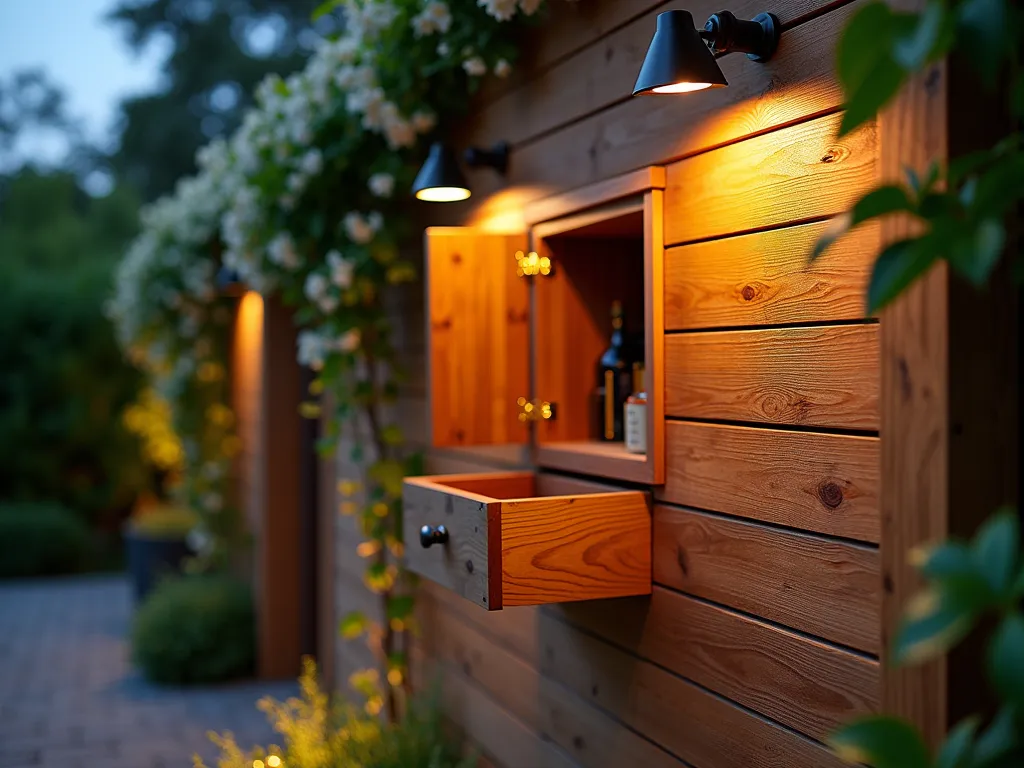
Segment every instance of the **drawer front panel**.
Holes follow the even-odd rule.
[[[501,609],[500,576],[500,502],[487,499],[476,494],[432,483],[429,478],[409,478],[404,482],[403,505],[407,567],[412,571],[436,582],[489,610]],[[448,543],[423,548],[419,540],[419,531],[423,525],[435,526],[444,525],[448,533]],[[495,537],[495,548],[489,547],[489,536]],[[496,562],[489,556],[492,551],[496,557]],[[489,579],[493,569],[496,579]]]

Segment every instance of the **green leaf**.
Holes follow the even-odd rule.
[[[405,475],[403,464],[395,460],[377,461],[369,470],[370,477],[380,484],[385,493],[392,498],[401,497],[403,480]]]
[[[369,624],[369,620],[363,612],[359,611],[353,611],[343,617],[340,622],[339,627],[339,632],[342,638],[347,639],[353,639],[358,637],[365,631]]]
[[[979,725],[979,717],[970,717],[959,722],[949,733],[938,754],[934,768],[967,768],[974,737]]]
[[[816,243],[810,260],[817,259],[837,240],[848,231],[870,219],[895,212],[912,210],[911,202],[903,188],[895,185],[885,185],[872,190],[859,199],[847,214],[835,218]]]
[[[949,261],[956,271],[964,276],[977,287],[983,286],[1002,257],[1006,240],[1005,226],[1000,219],[988,218],[979,223],[972,238],[954,242],[950,252]]]
[[[876,115],[879,109],[895,94],[906,79],[906,72],[894,59],[892,49],[896,36],[912,29],[915,17],[895,13],[884,3],[874,2],[865,6],[853,16],[844,29],[837,47],[837,76],[842,87],[847,106],[839,131],[840,135],[848,133]]]
[[[1017,612],[1004,616],[990,642],[988,656],[988,671],[990,681],[1003,699],[1017,707],[1024,707],[1024,616]]]
[[[313,21],[316,21],[323,16],[333,11],[337,7],[341,5],[342,0],[326,0],[323,2],[314,9],[311,17]]]
[[[999,596],[1008,596],[1017,568],[1020,543],[1019,521],[1013,509],[1003,509],[987,520],[977,532],[972,542],[971,547],[976,566],[986,579],[992,590]]]
[[[913,726],[905,721],[885,716],[872,716],[845,726],[832,735],[829,742],[840,758],[851,764],[863,764],[878,768],[929,768],[930,762],[928,751],[921,737]]]
[[[388,601],[386,610],[388,619],[404,619],[412,614],[415,604],[415,598],[410,595],[392,596]]]
[[[893,644],[893,658],[896,664],[917,664],[944,654],[971,631],[976,613],[961,601],[952,601],[940,589],[932,588],[916,596],[908,606],[906,614]]]
[[[944,3],[939,0],[931,0],[917,19],[916,25],[910,33],[897,39],[893,47],[893,57],[906,71],[916,71],[929,61],[944,52],[942,42],[943,36],[948,40],[948,34],[944,35],[944,30],[951,26],[952,16],[948,13]]]
[[[958,33],[961,39],[969,42],[970,54],[967,58],[989,86],[993,85],[1003,64],[1003,57],[1013,39],[1012,34],[1013,26],[1010,22],[1007,3],[1003,0],[964,0],[957,9]]]
[[[1003,706],[977,740],[974,749],[973,764],[980,767],[989,765],[993,761],[1008,753],[1016,745],[1017,737],[1016,713],[1013,707]]]
[[[873,314],[890,302],[912,283],[926,272],[937,259],[939,254],[933,250],[920,238],[911,238],[894,242],[882,251],[875,262],[868,289],[868,313]]]
[[[402,443],[404,439],[404,434],[401,428],[396,425],[388,425],[381,430],[381,440],[387,445],[398,445]]]

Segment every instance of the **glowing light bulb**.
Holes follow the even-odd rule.
[[[711,87],[711,83],[696,83],[681,82],[653,88],[652,92],[660,94],[675,94],[692,92],[702,90]]]

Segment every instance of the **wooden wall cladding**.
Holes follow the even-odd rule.
[[[799,432],[728,425],[673,421],[667,424],[667,484],[655,491],[657,498],[674,503],[847,538],[877,543],[879,539],[879,439],[874,437]]]
[[[881,578],[877,548],[779,530],[690,510],[661,506],[654,508],[654,581],[868,653],[878,654],[880,643]]]
[[[666,335],[665,344],[666,374],[666,415],[676,417],[865,430],[878,429],[878,327],[873,325],[862,325],[763,329]]]
[[[841,139],[835,138],[842,116],[836,114],[790,127],[677,162],[667,167],[665,239],[667,245],[716,237],[837,214],[846,210],[874,183],[876,168],[876,138],[874,126],[869,125]]]
[[[549,21],[530,37],[521,72],[490,90],[463,132],[464,145],[511,140],[514,154],[507,179],[474,173],[472,201],[436,214],[458,224],[522,226],[524,203],[651,165],[666,165],[665,236],[666,484],[655,491],[652,596],[486,612],[425,581],[418,612],[424,633],[416,649],[423,678],[436,673],[442,681],[445,710],[497,768],[620,768],[624,766],[719,768],[840,766],[822,742],[834,727],[855,715],[879,710],[881,622],[878,323],[864,316],[863,291],[881,233],[871,226],[849,236],[813,265],[806,258],[828,220],[875,181],[879,148],[874,125],[836,141],[841,95],[833,74],[834,47],[842,26],[865,1],[783,0],[774,8],[786,28],[777,57],[764,66],[734,55],[719,60],[731,87],[685,97],[631,99],[628,95],[659,13],[673,4],[648,0],[594,0],[578,5],[551,0]],[[426,460],[432,473],[487,471],[485,457],[431,449]],[[342,591],[360,588],[356,562],[339,565]],[[700,0],[688,8],[698,22],[721,6]],[[730,10],[748,17],[767,8],[743,0]],[[554,488],[579,479],[541,475]],[[345,532],[348,557],[359,538]]]
[[[828,225],[827,221],[691,244],[668,249],[665,256],[665,326],[667,330],[686,330],[859,319],[865,315],[865,292],[873,257],[880,243],[878,225],[865,226],[842,238],[824,255],[812,263],[808,260],[814,245]]]

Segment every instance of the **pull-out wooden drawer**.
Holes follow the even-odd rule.
[[[404,521],[408,567],[487,609],[646,594],[651,592],[651,518],[648,495],[639,491],[604,492],[603,486],[570,478],[529,472],[436,476],[406,478],[404,486]]]

